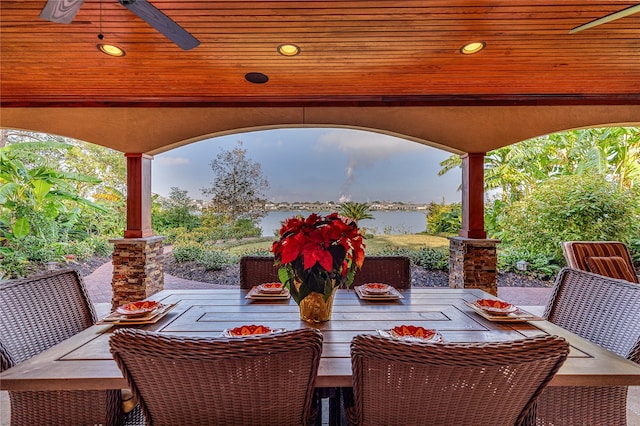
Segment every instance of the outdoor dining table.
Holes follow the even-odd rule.
[[[569,357],[549,385],[554,386],[585,386],[640,385],[640,366],[571,333],[547,321],[511,322],[496,322],[487,320],[464,303],[493,296],[476,289],[426,288],[414,288],[400,291],[404,298],[397,300],[361,300],[353,289],[340,289],[336,294],[331,321],[311,325],[300,320],[298,307],[293,300],[266,301],[246,299],[247,291],[238,289],[162,290],[149,299],[176,305],[155,324],[129,326],[174,335],[219,337],[224,330],[244,325],[265,325],[271,328],[293,329],[311,327],[321,330],[324,339],[323,350],[316,386],[321,387],[348,387],[352,386],[350,351],[350,341],[357,334],[376,334],[378,330],[387,330],[399,325],[414,325],[437,330],[446,342],[486,342],[511,340],[542,334],[553,334],[565,337],[571,344]],[[108,341],[111,332],[120,325],[95,325],[40,354],[0,374],[0,390],[78,390],[127,388],[127,384],[110,353]]]

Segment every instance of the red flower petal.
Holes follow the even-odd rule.
[[[294,238],[288,238],[282,245],[281,263],[286,264],[294,261],[300,254],[302,249],[302,245]]]

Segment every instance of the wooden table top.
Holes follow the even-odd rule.
[[[295,329],[305,327],[314,327],[322,331],[324,338],[323,351],[317,382],[318,387],[350,387],[351,383],[350,341],[356,334],[375,333],[379,329],[386,330],[398,325],[409,324],[438,330],[447,342],[483,342],[509,340],[546,333],[564,336],[571,344],[570,356],[550,384],[556,386],[640,385],[640,366],[545,321],[514,323],[490,322],[463,303],[491,296],[479,290],[440,288],[416,288],[402,291],[404,298],[397,301],[367,301],[359,299],[354,290],[339,290],[335,297],[332,320],[312,326],[300,320],[298,308],[293,300],[266,302],[245,299],[246,291],[234,289],[199,290],[163,290],[149,299],[177,305],[156,324],[135,326],[143,329],[178,335],[219,337],[223,330],[241,325],[260,324],[275,328]],[[114,325],[96,325],[82,332],[23,363],[0,374],[0,390],[54,390],[127,388],[126,383],[109,352],[108,339]]]

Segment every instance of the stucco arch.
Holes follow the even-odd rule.
[[[348,127],[394,135],[455,153],[481,153],[538,136],[575,128],[602,126],[640,126],[640,105],[545,105],[485,106],[391,106],[371,107],[349,106],[287,107],[266,107],[116,108],[3,108],[0,126],[37,131],[66,136],[108,147],[122,152],[156,154],[199,140],[205,135],[224,135],[242,131],[289,127]]]
[[[390,136],[407,140],[417,143],[446,151],[452,151],[449,147],[443,146],[436,143],[382,129],[353,126],[338,124],[333,125],[327,124],[323,124],[315,125],[310,123],[303,125],[280,125],[262,126],[247,128],[240,128],[232,130],[203,135],[169,145],[165,147],[160,151],[149,153],[152,155],[167,152],[167,151],[221,136],[237,135],[241,135],[246,133],[272,130],[291,129],[318,129],[322,128],[329,129],[347,129]]]

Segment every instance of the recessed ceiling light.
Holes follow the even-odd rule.
[[[121,57],[125,56],[126,52],[121,48],[117,46],[108,44],[104,44],[100,43],[101,44],[97,44],[97,48],[102,52],[110,56],[115,57]]]
[[[486,47],[486,43],[484,42],[472,42],[467,44],[460,48],[460,53],[468,55],[477,53],[481,51]]]
[[[295,56],[299,54],[300,53],[300,49],[297,45],[293,44],[280,44],[277,49],[278,53],[279,53],[284,56]]]
[[[268,82],[269,78],[268,76],[262,73],[256,72],[250,72],[245,75],[245,79],[249,82],[256,84],[263,84],[267,82]]]

